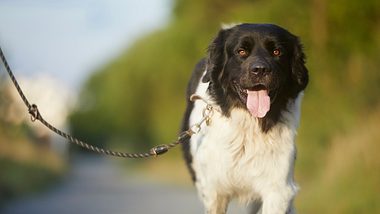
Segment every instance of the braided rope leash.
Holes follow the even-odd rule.
[[[31,117],[31,122],[39,121],[49,129],[64,138],[68,140],[69,142],[96,153],[112,156],[126,158],[147,158],[153,156],[155,157],[163,154],[167,152],[178,145],[183,143],[189,140],[191,136],[198,133],[201,129],[201,125],[204,123],[209,126],[214,109],[212,105],[208,104],[206,100],[201,97],[197,95],[192,95],[189,100],[194,101],[199,99],[206,103],[206,106],[202,114],[202,119],[197,123],[192,126],[187,130],[180,133],[176,141],[168,144],[165,144],[154,147],[147,152],[143,153],[135,153],[117,152],[110,150],[91,145],[80,140],[58,129],[43,119],[40,113],[36,104],[30,104],[30,103],[23,92],[8,63],[2,50],[0,46],[0,58],[4,65],[9,76],[26,106]]]

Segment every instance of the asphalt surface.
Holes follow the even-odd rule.
[[[14,201],[10,202],[4,206],[0,213],[5,214],[74,214],[78,213],[83,214],[143,214],[147,213],[164,214],[186,214],[203,213],[202,205],[197,196],[195,188],[189,187],[176,186],[155,182],[150,179],[134,176],[132,177],[126,176],[125,169],[111,159],[97,157],[82,157],[75,160],[73,166],[68,175],[64,178],[62,182],[55,187],[45,192]],[[229,213],[246,213],[243,208],[239,208],[233,204],[229,207]]]

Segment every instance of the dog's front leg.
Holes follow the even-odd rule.
[[[230,200],[228,196],[224,196],[220,194],[219,194],[214,190],[210,188],[210,185],[203,185],[199,182],[197,182],[198,192],[200,193],[200,197],[203,203],[205,209],[205,213],[208,214],[225,214],[227,210],[228,204]]]
[[[272,191],[267,194],[266,193],[263,197],[262,214],[296,214],[295,210],[293,206],[293,199],[296,193],[296,190],[291,190],[291,188],[287,188],[282,190],[278,189],[277,191]]]
[[[210,214],[225,214],[227,211],[228,204],[229,202],[229,198],[227,197],[216,194],[211,194],[213,195],[203,195],[202,199],[205,207],[205,213]]]

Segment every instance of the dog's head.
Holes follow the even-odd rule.
[[[223,113],[228,116],[233,108],[244,108],[254,117],[258,117],[265,132],[278,121],[281,111],[286,110],[286,105],[290,99],[295,99],[300,92],[305,88],[308,82],[308,72],[305,66],[304,54],[298,38],[282,28],[275,25],[267,24],[242,24],[226,29],[222,29],[218,34],[209,47],[207,63],[207,72],[203,78],[203,82],[210,82],[210,91],[217,104],[221,106]]]

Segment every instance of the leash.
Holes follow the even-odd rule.
[[[0,58],[4,65],[9,76],[17,90],[18,93],[28,110],[28,112],[31,116],[31,121],[34,122],[37,120],[41,122],[42,124],[55,133],[66,139],[71,143],[96,153],[112,156],[126,158],[147,158],[153,156],[155,157],[163,154],[167,152],[178,145],[183,143],[191,138],[191,136],[200,132],[202,123],[205,123],[209,126],[214,110],[213,106],[207,103],[207,101],[198,95],[193,95],[190,97],[190,101],[201,100],[206,103],[206,107],[204,109],[202,113],[202,119],[197,123],[193,125],[187,130],[180,133],[176,141],[172,142],[173,143],[159,145],[150,149],[149,152],[139,153],[135,153],[119,152],[106,149],[91,145],[80,140],[74,137],[67,133],[62,131],[44,120],[40,113],[36,104],[31,104],[23,92],[8,63],[2,50],[0,46]]]

